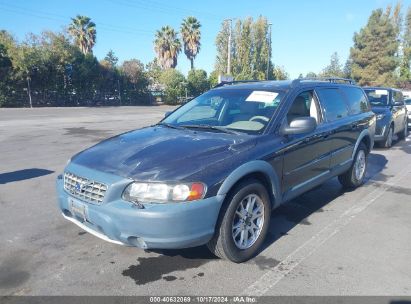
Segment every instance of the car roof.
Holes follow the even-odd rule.
[[[373,90],[386,90],[390,91],[391,90],[400,91],[400,90],[393,88],[387,87],[383,87],[371,86],[369,87],[363,87],[364,90],[370,89]]]
[[[263,90],[287,90],[291,88],[299,87],[312,86],[312,85],[319,86],[329,87],[330,86],[353,86],[357,87],[352,80],[345,80],[348,81],[352,81],[349,83],[334,82],[327,80],[303,79],[297,79],[293,80],[279,80],[257,81],[243,81],[223,83],[216,86],[214,89],[222,89],[226,90],[235,89],[240,89]]]

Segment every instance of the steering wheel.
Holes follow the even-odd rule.
[[[265,125],[269,120],[270,119],[264,116],[254,116],[250,118],[249,121],[256,121],[261,122]]]

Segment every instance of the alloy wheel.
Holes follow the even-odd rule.
[[[262,230],[264,223],[264,205],[261,199],[258,195],[254,194],[250,194],[243,198],[243,199],[238,206],[235,213],[232,225],[232,235],[235,245],[240,249],[246,249],[251,247],[257,240]]]

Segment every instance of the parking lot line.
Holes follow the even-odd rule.
[[[242,292],[243,295],[256,296],[261,296],[265,294],[277,284],[289,273],[317,250],[321,246],[348,224],[359,214],[384,194],[388,190],[398,183],[410,173],[410,168],[407,166],[396,175],[382,185],[379,183],[380,187],[376,188],[346,211],[338,218],[329,224],[296,249],[277,265],[265,273],[257,280]],[[373,187],[374,183],[371,179],[368,183],[369,187]]]

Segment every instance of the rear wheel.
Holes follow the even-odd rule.
[[[258,251],[265,239],[269,226],[271,210],[270,198],[264,185],[257,180],[253,179],[243,181],[230,192],[220,213],[214,236],[207,245],[211,252],[221,258],[230,260],[237,263],[243,262],[253,257]]]
[[[354,188],[358,187],[363,184],[365,177],[368,160],[368,151],[366,147],[363,143],[360,143],[356,152],[353,163],[349,170],[343,174],[338,177],[341,184],[346,188]]]

